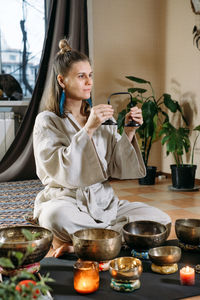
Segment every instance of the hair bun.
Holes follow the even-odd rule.
[[[61,41],[60,39],[59,45],[60,53],[63,54],[66,52],[73,50],[72,49],[69,45],[67,40],[66,39],[62,39]]]

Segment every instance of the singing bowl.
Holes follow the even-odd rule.
[[[161,266],[166,265],[170,265],[176,263],[180,260],[181,256],[181,250],[179,247],[175,246],[160,246],[162,247],[151,248],[148,252],[150,260],[155,264]]]
[[[183,219],[177,219],[175,222],[175,230],[177,237],[180,241],[190,245],[199,245],[200,243],[200,219],[193,219],[185,218]]]
[[[140,250],[147,250],[154,247],[162,245],[166,240],[168,236],[168,230],[166,226],[160,223],[152,221],[134,221],[136,222],[131,222],[124,225],[123,228],[123,233],[124,239],[128,246],[133,249]]]
[[[23,265],[23,266],[38,262],[46,255],[50,248],[53,238],[53,234],[49,230],[39,226],[20,226],[0,228],[0,257],[10,258],[15,267],[19,267]],[[32,234],[39,234],[32,240],[27,240],[22,231],[24,229],[28,230]],[[20,264],[19,264],[17,259],[13,252],[21,252],[24,256],[24,258]],[[32,247],[32,252],[28,253],[29,247]]]
[[[72,236],[73,245],[75,254],[80,258],[84,260],[104,261],[109,260],[115,258],[119,254],[121,247],[121,234],[113,230],[107,229],[98,229],[90,228],[88,229],[83,229],[75,232]]]
[[[112,260],[111,260],[109,268],[109,271],[113,279],[120,280],[135,280],[139,278],[143,270],[142,263],[139,259],[131,257],[119,257]]]

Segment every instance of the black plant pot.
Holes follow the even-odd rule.
[[[157,167],[153,166],[146,166],[146,176],[142,178],[138,178],[140,179],[138,180],[140,185],[154,185],[155,183],[156,173]]]
[[[174,165],[170,165],[172,177],[172,186],[177,189],[192,189],[194,188],[195,180],[195,175],[197,166],[195,165],[184,164],[180,166]]]

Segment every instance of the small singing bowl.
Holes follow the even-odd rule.
[[[83,229],[75,232],[72,236],[73,245],[75,254],[80,258],[84,260],[91,260],[100,262],[101,261],[105,261],[110,260],[118,256],[121,249],[122,238],[120,233],[116,231],[108,229],[92,228],[87,229]]]
[[[154,247],[162,245],[166,240],[168,236],[168,230],[166,226],[160,223],[152,221],[134,221],[136,222],[131,222],[124,225],[123,228],[123,234],[125,241],[130,248],[138,250],[147,250]]]
[[[121,281],[130,280],[135,280],[139,278],[143,270],[142,264],[141,260],[131,257],[119,257],[112,260],[111,260],[110,264],[109,271],[113,279],[118,280],[123,280]]]
[[[48,229],[38,226],[26,226],[16,226],[1,228],[0,231],[0,257],[10,258],[15,267],[19,267],[23,265],[23,266],[35,263],[40,261],[46,255],[49,250],[52,243],[53,238],[53,234]],[[24,257],[20,264],[13,252],[18,252],[22,253]],[[35,233],[35,238],[28,240],[24,234],[23,230],[28,231],[33,237]],[[28,249],[31,247],[32,248],[32,252]]]
[[[183,219],[177,219],[175,222],[175,230],[177,237],[180,241],[190,245],[199,245],[200,243],[200,219],[193,219],[185,218]]]
[[[160,266],[169,265],[176,263],[180,260],[181,256],[181,250],[179,247],[175,246],[160,246],[162,247],[151,248],[148,252],[150,260],[155,264]]]

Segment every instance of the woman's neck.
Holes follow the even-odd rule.
[[[65,109],[66,112],[70,112],[72,115],[76,117],[76,116],[80,116],[81,112],[82,101],[80,100],[76,101],[76,100],[69,101],[71,100],[67,100],[66,102]]]

